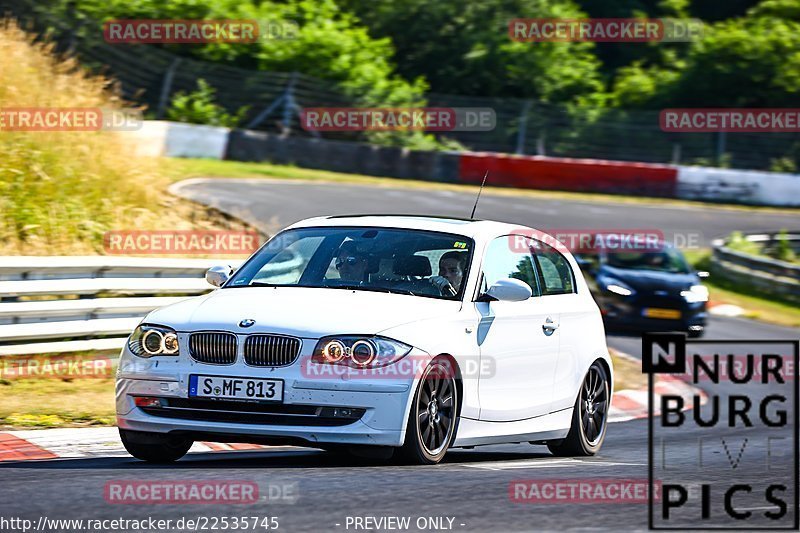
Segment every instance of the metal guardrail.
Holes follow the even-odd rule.
[[[712,265],[711,269],[714,274],[730,281],[749,285],[756,288],[760,291],[790,301],[800,303],[800,265],[774,259],[764,256],[756,256],[728,248],[724,239],[717,239],[712,242]],[[761,233],[744,235],[747,240],[768,246],[772,246],[777,240],[777,233]],[[793,248],[797,249],[800,245],[800,232],[788,233],[787,238],[794,244]]]
[[[229,261],[206,259],[139,258],[135,257],[93,256],[65,256],[57,257],[35,256],[0,256],[0,281],[42,280],[53,279],[122,278],[202,278],[207,269],[222,262],[238,265],[240,260]]]
[[[215,289],[204,280],[205,271],[213,265],[228,264],[237,269],[242,260],[130,258],[126,257],[0,257],[0,356],[120,349],[127,337],[145,315],[154,309],[177,302],[187,297],[203,294]],[[303,257],[293,256],[261,272],[272,276],[292,272],[303,263]]]
[[[0,356],[117,349],[123,346],[125,339],[145,315],[154,309],[180,301],[186,297],[202,294],[214,289],[204,279],[205,271],[212,265],[223,263],[239,266],[240,260],[181,259],[110,257],[20,257],[0,257]]]

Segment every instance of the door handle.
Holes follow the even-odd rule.
[[[558,330],[559,325],[554,323],[550,317],[547,317],[544,324],[542,326],[543,331],[547,336],[551,335],[557,328]]]

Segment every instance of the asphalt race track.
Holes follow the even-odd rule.
[[[526,444],[479,447],[472,450],[453,450],[444,463],[433,467],[388,466],[360,463],[312,449],[216,454],[193,454],[170,467],[150,466],[128,458],[45,461],[0,465],[0,499],[13,515],[35,519],[42,515],[60,518],[173,518],[207,516],[277,516],[281,531],[356,531],[348,517],[411,517],[411,531],[415,531],[418,517],[445,517],[442,527],[425,530],[484,531],[520,531],[582,529],[646,530],[649,506],[645,503],[518,503],[509,498],[509,484],[515,480],[560,480],[613,479],[646,482],[648,475],[647,420],[610,424],[602,453],[591,459],[553,459],[545,447]],[[363,212],[408,212],[468,216],[474,200],[472,193],[277,181],[216,180],[195,182],[181,187],[181,194],[272,229],[314,215]],[[764,230],[797,226],[797,216],[718,209],[651,206],[499,196],[485,193],[477,216],[541,227],[594,228],[646,227],[663,229],[668,236],[683,232],[701,232],[704,244],[733,230]],[[104,500],[104,485],[110,480],[212,480],[252,480],[260,484],[297,482],[299,499],[294,503],[262,503],[251,505],[111,505]],[[724,484],[769,478],[763,464],[749,455],[761,451],[756,445],[745,450],[737,469],[731,468],[719,445],[719,436],[737,433],[719,430],[715,451],[710,446],[704,467],[693,467],[683,478],[690,484],[718,482]],[[799,331],[742,320],[712,318],[706,339],[797,339]],[[672,464],[693,465],[697,458],[698,434],[688,430],[670,441],[669,456]],[[641,358],[640,338],[611,336],[609,345]],[[782,388],[790,397],[795,381],[779,387],[753,386],[749,393],[753,402]],[[752,500],[742,497],[741,506],[760,514],[773,507],[754,491]],[[774,459],[781,468],[777,477],[791,471],[791,453]],[[733,386],[725,383],[702,385],[709,395]],[[711,514],[718,519],[722,506],[716,492]],[[791,525],[792,505],[780,525]],[[749,345],[737,348],[743,353],[760,348]],[[729,444],[737,454],[741,443]]]
[[[179,183],[172,190],[181,195],[241,217],[270,233],[298,220],[320,215],[381,213],[386,214],[404,213],[469,217],[475,200],[475,192],[393,187],[287,180],[197,179]],[[712,239],[725,236],[735,229],[746,232],[796,228],[800,222],[800,215],[765,211],[746,211],[703,206],[689,207],[678,205],[641,204],[553,199],[493,194],[486,188],[481,197],[475,217],[524,225],[543,230],[570,230],[575,231],[629,229],[662,231],[668,241],[680,243],[689,236],[696,235],[698,245],[707,246]]]

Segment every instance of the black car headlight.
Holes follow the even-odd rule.
[[[685,290],[680,293],[683,298],[689,303],[698,303],[707,302],[709,299],[709,291],[705,286],[701,285],[692,285],[689,289]]]
[[[605,278],[597,283],[605,290],[617,295],[626,297],[635,295],[636,291],[624,282],[611,278]]]
[[[131,352],[137,356],[146,358],[163,355],[168,356],[175,356],[179,354],[179,344],[176,331],[168,327],[152,325],[139,325],[130,336],[128,342],[128,346]]]
[[[337,364],[360,368],[373,368],[385,366],[393,363],[405,356],[412,350],[411,346],[389,338],[377,336],[342,335],[324,337],[319,340],[314,350],[311,360],[316,363],[323,364]]]

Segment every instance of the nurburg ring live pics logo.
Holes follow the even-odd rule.
[[[788,375],[797,371],[800,343],[796,340],[689,340],[684,333],[643,334],[642,369],[648,376],[649,408],[648,447],[649,489],[652,494],[654,484],[661,487],[661,499],[649,501],[649,529],[688,530],[798,530],[798,514],[798,378]],[[655,398],[655,390],[663,373],[686,380],[696,390],[691,400],[667,393]],[[792,372],[784,367],[792,363]]]

